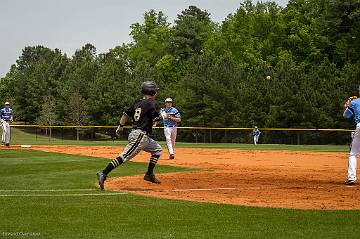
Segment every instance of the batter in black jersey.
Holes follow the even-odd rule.
[[[150,137],[154,120],[159,117],[159,113],[155,99],[158,87],[154,81],[145,81],[142,85],[143,98],[134,102],[123,114],[120,120],[120,124],[116,131],[118,135],[123,131],[123,127],[130,118],[132,119],[133,129],[128,137],[128,143],[121,154],[107,165],[104,170],[97,173],[98,182],[101,189],[104,189],[104,183],[108,175],[113,169],[130,160],[143,150],[151,154],[147,172],[145,173],[144,180],[154,183],[161,183],[155,176],[153,172],[157,162],[162,153],[162,148],[157,142]]]
[[[152,132],[152,128],[154,121],[158,116],[159,118],[159,113],[157,103],[154,99],[141,99],[136,101],[135,101],[130,108],[129,108],[124,112],[127,116],[131,118],[133,123],[133,129],[139,129],[145,131],[149,136]]]

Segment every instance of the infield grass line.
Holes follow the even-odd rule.
[[[85,191],[95,191],[99,189],[0,189],[0,192],[68,192]]]

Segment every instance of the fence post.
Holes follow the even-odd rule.
[[[297,145],[300,145],[301,142],[299,141],[301,140],[300,137],[300,133],[298,131],[297,136]]]
[[[76,140],[79,141],[79,128],[77,126],[76,131]]]
[[[50,124],[49,133],[49,141],[51,141],[52,135],[52,129]]]

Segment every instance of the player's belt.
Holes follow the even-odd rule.
[[[176,125],[165,125],[165,127],[176,127]]]
[[[143,134],[145,135],[149,135],[149,133],[141,129],[133,128],[133,130],[135,130],[139,131]]]

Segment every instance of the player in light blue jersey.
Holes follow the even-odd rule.
[[[345,110],[343,114],[344,118],[349,119],[354,119],[356,126],[355,132],[354,132],[351,145],[348,162],[348,174],[347,179],[345,183],[348,185],[352,185],[356,183],[357,178],[356,173],[357,161],[357,157],[360,151],[360,98],[354,97],[350,97],[346,102],[344,106],[345,106]],[[360,85],[359,87],[359,94],[360,92]]]
[[[257,145],[259,138],[259,137],[261,133],[261,131],[257,128],[259,127],[255,126],[253,132],[252,132],[254,140],[254,144]]]
[[[1,109],[0,110],[0,121],[2,129],[2,143],[6,145],[5,146],[9,147],[10,145],[10,124],[13,120],[13,111],[10,107],[10,103],[9,102],[5,102],[5,107]]]
[[[163,118],[164,128],[164,133],[166,140],[169,155],[169,159],[173,159],[175,158],[174,153],[176,140],[177,132],[177,123],[181,122],[181,116],[178,110],[174,107],[173,106],[173,101],[170,97],[165,100],[165,108],[162,109],[161,112]]]

